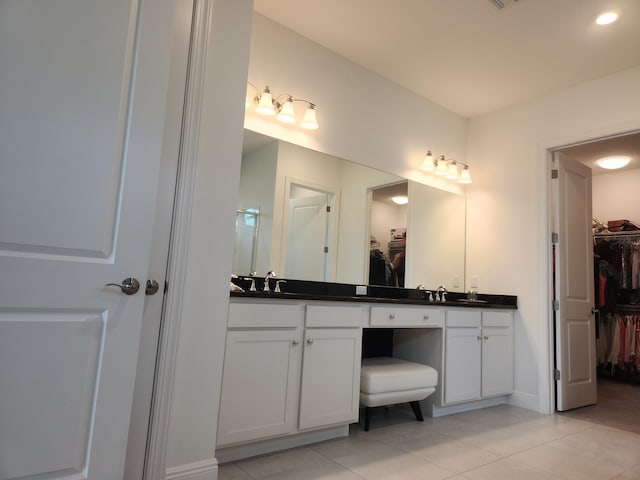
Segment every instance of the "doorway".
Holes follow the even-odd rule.
[[[405,260],[407,225],[408,182],[401,182],[370,189],[370,195],[369,220],[370,230],[368,274],[368,285],[374,285],[404,287],[405,273]]]
[[[615,226],[616,220],[627,220],[631,222],[622,228],[634,229],[634,225],[640,225],[640,193],[637,188],[640,177],[640,132],[633,132],[560,148],[550,153],[560,152],[592,169],[592,193],[593,227],[608,232],[610,222],[611,229],[621,228]],[[637,408],[640,403],[640,376],[636,374],[638,370],[637,355],[630,355],[629,350],[632,346],[627,347],[626,358],[619,357],[619,353],[603,353],[606,346],[606,328],[611,328],[615,312],[609,308],[607,312],[595,313],[597,345],[593,361],[597,363],[597,401],[594,405],[568,410],[563,414],[589,421],[637,432],[640,431],[640,413]],[[640,316],[640,302],[637,295],[639,284],[628,284],[625,292],[618,291],[618,301]],[[601,158],[612,156],[628,156],[630,160],[625,167],[615,170],[607,170],[597,165],[596,161]],[[594,299],[596,308],[602,300],[597,296],[598,263],[594,262],[594,278],[596,285]],[[558,339],[554,339],[553,350]]]

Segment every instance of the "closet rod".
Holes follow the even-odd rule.
[[[594,243],[599,240],[609,241],[610,240],[618,240],[629,239],[633,240],[636,239],[640,239],[640,230],[636,231],[624,231],[618,232],[598,233],[594,234],[593,237]]]

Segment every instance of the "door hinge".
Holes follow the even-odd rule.
[[[326,246],[324,248],[324,253],[328,253],[329,252],[329,248],[330,247]]]
[[[559,240],[559,234],[557,232],[553,232],[552,235],[552,243],[557,244]]]
[[[331,206],[327,205],[326,208],[326,212],[329,213],[331,212]]]
[[[553,303],[553,309],[557,311],[560,307],[559,300],[554,300]]]
[[[552,169],[551,172],[551,178],[553,179],[557,179],[558,177],[558,169]]]
[[[560,379],[560,371],[557,369],[555,369],[554,372],[554,379],[557,381],[561,380]]]

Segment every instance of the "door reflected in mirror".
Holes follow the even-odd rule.
[[[370,284],[372,236],[391,263],[405,239],[392,237],[406,231],[403,283],[396,276],[391,285],[414,287],[420,284],[433,289],[442,284],[451,289],[464,284],[465,197],[401,178],[395,175],[245,130],[245,138],[241,171],[238,212],[259,212],[253,220],[242,214],[241,222],[236,222],[236,247],[233,258],[233,273],[243,276],[255,271],[260,276],[271,270],[285,278],[359,284]],[[390,213],[378,208],[374,198],[394,186],[402,185],[409,202],[403,208],[406,216],[385,223],[383,216]],[[394,239],[396,250],[388,250]]]

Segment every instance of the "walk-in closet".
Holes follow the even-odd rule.
[[[596,353],[598,384],[597,404],[565,412],[565,414],[591,421],[640,433],[640,187],[640,133],[621,136],[565,149],[564,153],[592,168],[593,251],[594,255],[594,292],[596,323]],[[624,168],[606,170],[597,165],[596,160],[605,157],[619,157],[630,156],[629,162]]]

